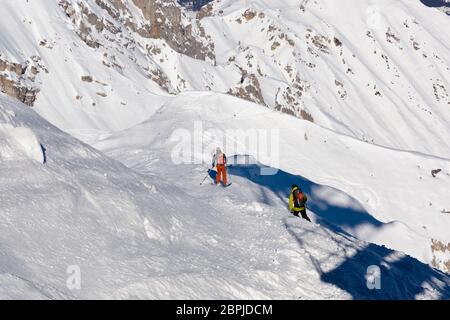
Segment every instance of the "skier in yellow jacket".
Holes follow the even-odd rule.
[[[290,194],[289,199],[289,208],[291,212],[292,213],[296,216],[299,217],[299,212],[303,219],[308,220],[306,221],[311,221],[309,217],[307,216],[306,211],[306,207],[307,197],[302,191],[295,183],[294,185],[292,185]]]

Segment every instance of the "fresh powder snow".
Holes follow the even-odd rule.
[[[436,6],[429,1],[333,0],[211,1],[195,13],[173,0],[161,1],[97,0],[2,1],[0,44],[0,299],[450,299],[450,60],[448,4]],[[287,208],[291,184],[298,184],[308,197],[307,211],[312,223],[293,216]],[[211,168],[211,158],[219,145],[227,156],[230,187],[214,186],[216,171]],[[371,272],[379,273],[381,288],[372,289]]]

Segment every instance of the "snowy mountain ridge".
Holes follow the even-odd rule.
[[[449,276],[432,268],[450,271],[450,221],[448,196],[450,183],[450,48],[445,30],[450,28],[448,15],[419,1],[283,0],[213,1],[198,12],[189,12],[172,0],[64,0],[24,1],[3,0],[0,6],[5,15],[0,22],[0,114],[1,206],[1,297],[60,298],[352,298],[405,298],[444,299],[449,297]],[[228,155],[237,162],[229,168],[234,187],[223,190],[198,185],[207,172],[211,151],[206,147],[193,156],[201,162],[176,165],[171,157],[175,148],[173,135],[176,130],[192,133],[196,122],[206,130],[278,130],[278,160],[270,164],[262,155],[242,147]],[[287,217],[286,200],[291,183],[300,182],[310,198],[309,209],[314,223],[310,225]],[[365,282],[366,269],[372,265],[380,266],[386,281],[382,291],[369,291]],[[66,267],[77,264],[86,275],[80,292],[66,288]],[[215,147],[223,142],[205,133],[203,139]],[[259,171],[268,166],[278,174],[266,177]],[[238,137],[230,137],[239,147],[247,144]]]
[[[312,121],[327,128],[379,145],[450,157],[448,122],[449,88],[449,50],[444,31],[449,23],[448,17],[436,9],[426,7],[419,1],[378,1],[375,5],[364,1],[318,1],[280,0],[271,2],[249,1],[244,3],[232,1],[214,1],[195,15],[186,12],[174,2],[151,0],[146,6],[145,1],[73,0],[49,1],[45,3],[6,0],[2,5],[9,14],[2,24],[2,60],[14,64],[26,64],[35,59],[46,71],[34,68],[37,75],[33,85],[19,85],[20,88],[37,89],[35,107],[41,114],[58,126],[73,132],[107,132],[125,129],[146,119],[162,102],[164,96],[190,90],[227,92]],[[340,13],[343,9],[354,22],[350,25]],[[10,71],[7,82],[17,75]],[[71,117],[58,116],[61,110]],[[71,84],[61,89],[60,83]],[[55,97],[54,91],[62,93]]]

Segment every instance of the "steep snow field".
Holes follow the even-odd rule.
[[[15,1],[7,0],[0,3],[4,17],[1,21],[0,51],[4,59],[23,64],[30,63],[36,56],[47,71],[41,70],[35,84],[40,88],[39,98],[35,107],[37,112],[52,123],[69,132],[75,130],[87,139],[91,136],[101,134],[105,131],[122,129],[142,121],[152,114],[166,94],[157,84],[148,80],[144,71],[131,61],[129,57],[121,55],[116,62],[117,49],[105,50],[106,56],[103,51],[92,49],[82,42],[62,9],[58,6],[59,1]],[[146,60],[139,50],[130,51],[130,55],[141,61]],[[126,66],[126,70],[122,72],[121,65]],[[83,81],[81,77],[91,77]],[[114,67],[108,67],[104,64],[110,64]]]
[[[138,174],[58,130],[26,107],[0,95],[0,119],[12,132],[14,127],[29,128],[45,148],[46,164],[20,153],[21,147],[14,148],[15,157],[2,158],[0,181],[0,198],[2,218],[0,222],[0,298],[191,298],[315,299],[320,298],[404,298],[445,299],[450,297],[450,281],[449,277],[403,254],[357,240],[349,235],[340,234],[314,224],[308,224],[287,216],[276,193],[267,190],[243,176],[239,178],[237,172],[248,173],[246,166],[236,166],[234,185],[226,190],[207,185],[199,189],[198,182],[204,173],[201,167],[181,167],[173,171],[168,169],[164,179],[170,179],[177,174],[183,188],[150,174]],[[371,291],[367,289],[365,276],[367,265],[379,265],[382,271],[382,290]],[[81,290],[69,290],[66,285],[69,266],[78,266],[81,271]],[[3,129],[0,138],[9,137]],[[267,203],[260,200],[266,196]]]
[[[167,95],[190,90],[200,91],[207,90],[233,93],[286,112],[313,119],[319,125],[370,143],[403,150],[410,150],[450,158],[449,126],[450,80],[450,49],[446,32],[450,27],[450,18],[440,10],[426,6],[418,0],[398,1],[308,0],[244,1],[224,0],[211,2],[211,9],[202,20],[193,21],[192,15],[181,13],[180,24],[191,26],[195,40],[203,44],[212,43],[214,49],[203,49],[214,56],[215,62],[194,59],[171,48],[164,39],[154,39],[132,29],[149,24],[145,12],[133,4],[138,1],[78,0],[27,1],[3,0],[1,7],[6,16],[1,21],[0,54],[8,61],[23,64],[40,64],[44,68],[29,85],[40,89],[35,106],[37,111],[53,124],[87,141],[93,141],[97,135],[128,128],[146,119],[165,102]],[[81,77],[92,77],[91,81],[83,81]],[[168,23],[176,24],[174,15]]]
[[[276,169],[283,170],[274,176],[250,177],[265,192],[271,192],[281,199],[276,205],[281,209],[285,209],[287,191],[293,182],[302,181],[307,192],[312,195],[311,208],[319,214],[319,218],[325,223],[330,223],[361,239],[380,244],[405,252],[427,263],[431,263],[434,257],[431,248],[431,238],[445,243],[449,241],[450,216],[442,212],[448,205],[448,188],[450,181],[450,171],[445,171],[435,179],[429,174],[432,168],[449,168],[449,160],[413,153],[384,148],[368,144],[347,136],[340,135],[312,124],[227,95],[208,93],[185,93],[165,105],[149,120],[131,129],[118,133],[95,145],[108,154],[140,172],[166,176],[169,172],[174,171],[169,180],[177,183],[188,191],[198,186],[186,184],[180,171],[189,176],[191,170],[174,164],[173,155],[181,141],[177,130],[184,129],[194,138],[195,126],[202,126],[200,146],[196,151],[194,140],[188,146],[192,154],[186,162],[202,162],[209,163],[215,146],[236,145],[236,156],[252,152],[251,156]],[[239,135],[238,129],[250,130],[275,130],[278,137],[274,142],[278,146],[265,152],[260,148],[251,148],[248,140],[251,134]],[[268,144],[273,131],[268,131]],[[213,129],[219,130],[215,137],[212,133]],[[254,199],[254,195],[250,194],[247,201]],[[246,189],[236,184],[233,188]],[[221,134],[229,134],[223,140]]]
[[[230,58],[247,71],[258,75],[266,103],[271,106],[277,105],[276,98],[282,105],[283,87],[290,84],[292,91],[291,98],[296,101],[295,92],[300,90],[298,101],[302,109],[307,110],[318,124],[336,131],[374,144],[406,150],[412,150],[450,158],[449,132],[450,78],[450,49],[447,32],[442,31],[450,28],[450,18],[436,9],[426,7],[419,1],[364,1],[342,0],[299,1],[293,0],[261,1],[247,1],[244,7],[240,1],[225,0],[214,2],[214,15],[203,20],[207,30],[213,35],[219,63],[226,64]]]
[[[0,132],[0,298],[124,298],[375,299],[450,299],[450,277],[432,267],[450,272],[450,112],[450,46],[446,30],[450,29],[449,15],[414,0],[313,0],[215,0],[196,16],[166,1],[150,0],[166,16],[153,18],[141,1],[79,0],[18,1],[2,0],[0,7]],[[229,168],[232,185],[226,189],[209,185],[216,173],[207,169],[215,146],[223,146],[233,164]],[[299,183],[310,198],[308,205],[313,224],[298,220],[288,215],[286,201],[291,183]],[[365,277],[368,266],[381,267],[381,290],[368,290]],[[70,290],[66,284],[72,266],[81,269],[81,290]],[[271,141],[268,154],[247,146],[255,132],[263,134],[257,143]],[[163,28],[153,25],[164,17]],[[2,93],[27,103],[28,107]],[[431,170],[441,169],[434,178]]]

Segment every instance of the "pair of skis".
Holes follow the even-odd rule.
[[[232,185],[232,182],[229,182],[229,183],[225,185],[226,184],[221,183],[222,187],[226,188]],[[217,185],[214,181],[212,184],[213,185]]]

